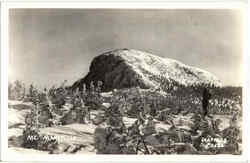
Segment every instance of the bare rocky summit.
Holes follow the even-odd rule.
[[[72,86],[73,89],[80,88],[80,91],[84,83],[85,83],[88,88],[91,81],[97,82],[98,81],[103,81],[103,91],[109,91],[114,89],[118,89],[135,87],[139,87],[144,89],[153,88],[157,88],[162,82],[167,83],[174,85],[179,85],[190,86],[199,84],[219,86],[221,86],[221,82],[212,74],[204,70],[186,65],[176,60],[171,59],[167,58],[163,58],[149,53],[131,49],[120,49],[108,52],[107,52],[100,55],[93,59],[90,66],[89,73],[83,78],[75,82]]]

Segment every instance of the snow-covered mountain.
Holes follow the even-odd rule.
[[[91,81],[101,81],[104,83],[103,90],[108,91],[114,89],[127,88],[134,87],[138,86],[142,88],[157,88],[162,82],[177,85],[182,85],[189,86],[199,84],[213,85],[217,86],[221,86],[221,82],[212,74],[208,72],[198,68],[189,66],[182,63],[176,60],[171,59],[167,58],[162,58],[158,56],[148,53],[136,50],[130,49],[120,49],[108,52],[107,52],[98,56],[94,58],[91,64],[89,72],[85,77],[75,82],[72,87],[73,89],[78,87],[81,89],[84,82],[88,86]]]

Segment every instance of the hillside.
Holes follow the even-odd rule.
[[[56,126],[41,128],[40,129],[41,134],[47,135],[51,135],[55,136],[58,140],[59,144],[59,148],[52,151],[55,154],[91,154],[96,154],[96,151],[94,143],[94,132],[97,126],[93,124],[82,124],[74,123],[68,125],[60,126]],[[29,112],[31,108],[31,104],[14,101],[9,101],[9,105],[8,130],[8,152],[15,154],[23,154],[30,155],[28,154],[41,155],[45,155],[51,152],[47,150],[41,150],[30,148],[26,148],[22,147],[23,137],[22,138],[23,129],[25,128],[24,119],[25,115]],[[189,130],[193,123],[195,123],[191,117],[194,115],[192,113],[185,115],[172,115],[173,121],[179,128]],[[222,122],[219,126],[220,130],[223,130],[229,127],[229,123],[231,116],[218,115],[214,115],[214,119],[220,118]],[[156,124],[156,130],[159,132],[169,130],[171,125],[159,121]],[[128,127],[134,123],[136,119],[134,118],[123,117],[124,124]],[[93,111],[91,115],[93,118],[97,115],[99,111]],[[145,139],[145,142],[152,143],[152,139]],[[73,150],[80,145],[82,147],[77,150]],[[12,117],[20,117],[14,119]],[[241,131],[243,129],[239,125]]]
[[[209,85],[220,86],[221,82],[212,74],[204,70],[186,65],[176,60],[171,59],[167,58],[162,58],[158,56],[148,53],[136,50],[130,49],[120,49],[112,51],[100,55],[93,59],[90,66],[89,73],[83,78],[75,82],[72,86],[73,89],[77,88],[81,89],[84,82],[88,88],[91,81],[97,82],[98,81],[102,81],[103,85],[102,89],[105,91],[109,91],[114,89],[129,88],[138,86],[143,89],[152,88],[156,88],[163,84],[172,85],[182,85],[186,86],[199,85]]]

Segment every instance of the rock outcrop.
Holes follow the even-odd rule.
[[[136,50],[130,49],[119,49],[117,50],[111,51],[100,55],[93,59],[90,67],[89,72],[85,77],[75,82],[72,86],[73,89],[78,88],[81,90],[84,82],[88,88],[91,81],[95,83],[98,81],[102,81],[103,85],[102,87],[103,91],[109,91],[115,89],[138,87],[145,89],[150,88],[157,88],[162,82],[169,83],[175,85],[183,85],[188,86],[200,84],[219,86],[221,85],[221,82],[212,74],[199,68],[188,66],[178,61],[172,59],[166,58],[162,58],[158,56],[148,53]]]

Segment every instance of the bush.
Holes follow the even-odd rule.
[[[20,82],[22,81],[17,80],[13,83],[8,83],[8,98],[11,100],[22,100],[25,96],[25,87],[24,83]]]

